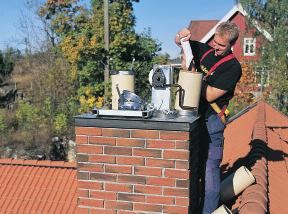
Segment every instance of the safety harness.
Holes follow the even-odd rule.
[[[226,121],[226,116],[224,115],[228,115],[229,111],[227,109],[227,105],[224,105],[221,110],[220,108],[215,101],[214,103],[210,103],[210,105],[212,108],[217,114],[221,120],[225,125]],[[234,55],[233,53],[230,54],[224,57],[212,66],[211,68],[204,77],[204,81],[210,75],[212,75],[216,69],[217,68],[222,64],[236,57]],[[204,53],[200,60],[200,63],[206,58],[209,53],[214,51],[214,49],[210,49]]]

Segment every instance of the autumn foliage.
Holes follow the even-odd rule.
[[[231,101],[229,105],[229,110],[231,111],[231,115],[236,113],[253,102],[255,101],[255,95],[258,96],[254,93],[258,91],[258,87],[257,87],[255,71],[253,65],[252,65],[248,63],[243,63],[241,64],[242,70],[242,74],[241,78],[236,87],[235,91],[235,95],[233,99]]]

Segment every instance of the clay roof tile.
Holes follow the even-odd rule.
[[[1,169],[0,178],[1,185],[0,192],[0,213],[57,213],[58,210],[62,210],[63,206],[68,206],[67,213],[74,213],[76,209],[77,199],[76,193],[77,189],[76,170],[75,163],[69,164],[62,162],[44,161],[28,160],[0,159],[0,171]],[[50,210],[56,210],[56,212],[50,212]],[[55,201],[56,198],[59,201]]]
[[[265,101],[261,100],[248,107],[229,122],[225,131],[225,141],[223,161],[222,164],[232,167],[239,161],[243,164],[248,165],[257,182],[250,186],[245,190],[232,207],[236,209],[241,213],[249,214],[250,213],[265,213],[266,211],[270,213],[288,213],[288,208],[284,196],[288,195],[288,178],[287,174],[288,156],[288,146],[287,142],[288,134],[288,118],[269,105]]]

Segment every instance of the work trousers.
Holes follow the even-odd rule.
[[[204,199],[203,214],[211,214],[218,207],[220,196],[220,164],[222,160],[223,154],[224,133],[225,125],[221,121],[218,115],[214,114],[210,116],[206,121],[206,125],[209,136],[209,144],[208,155],[206,164],[205,177],[205,194]]]

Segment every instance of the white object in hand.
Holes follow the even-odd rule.
[[[190,45],[189,40],[184,41],[186,38],[185,37],[180,40],[181,42],[181,43],[186,59],[186,66],[188,69],[193,58],[192,50]]]

